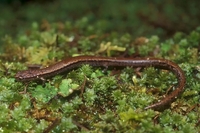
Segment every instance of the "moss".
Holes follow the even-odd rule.
[[[10,111],[12,115],[12,118],[2,117],[0,122],[4,125],[7,123],[4,118],[12,120],[8,124],[13,126],[12,131],[30,131],[34,129],[37,131],[45,130],[48,126],[49,121],[45,119],[41,119],[39,123],[34,126],[31,124],[35,123],[35,118],[27,117],[27,113],[33,112],[36,109],[44,109],[50,113],[52,113],[59,118],[62,116],[66,116],[71,118],[63,118],[56,128],[52,131],[61,131],[67,124],[69,127],[68,131],[76,131],[80,125],[74,124],[74,119],[78,123],[82,123],[85,128],[92,131],[101,131],[105,132],[117,130],[123,131],[127,130],[146,132],[161,132],[164,128],[166,132],[171,132],[175,130],[186,131],[190,130],[194,131],[198,130],[194,126],[198,119],[193,111],[188,114],[183,120],[183,114],[177,114],[175,111],[182,112],[180,109],[178,110],[174,107],[170,110],[165,111],[159,115],[159,123],[155,127],[151,120],[156,114],[152,112],[139,110],[153,102],[154,96],[147,94],[148,89],[159,88],[156,93],[161,94],[165,93],[165,92],[171,84],[177,83],[175,76],[171,73],[152,68],[144,69],[140,78],[138,78],[131,68],[122,69],[120,75],[109,76],[113,70],[101,71],[101,68],[93,68],[88,65],[84,65],[76,70],[70,72],[66,75],[60,76],[50,79],[49,83],[42,84],[38,83],[30,83],[26,90],[30,92],[30,96],[26,95],[22,95],[15,92],[19,87],[21,91],[25,87],[22,83],[15,82],[13,78],[7,79],[8,78],[1,79],[2,85],[1,94],[4,94],[2,101],[9,99],[10,102],[4,103],[1,108],[5,117]],[[200,84],[191,76],[192,69],[196,69],[194,64],[198,63],[199,59],[196,57],[197,53],[195,48],[192,49],[195,51],[183,56],[190,57],[190,61],[192,64],[183,63],[182,67],[185,71],[187,76],[187,84],[191,86],[192,90],[188,89],[185,92],[182,99],[193,96],[193,102],[191,98],[184,108],[190,108],[189,104],[195,104],[198,100],[197,92]],[[12,110],[9,109],[7,104],[16,101],[17,99],[21,106],[17,106]],[[80,88],[83,87],[83,98],[80,97],[81,92],[72,94],[74,91],[68,91],[74,88],[76,90]],[[30,50],[31,47],[46,48],[37,44],[29,47],[25,50],[35,53],[34,49]],[[36,56],[31,58],[32,54],[30,59],[28,56],[26,60],[32,62],[32,59],[36,59],[35,63],[42,61]],[[172,47],[168,47],[167,49],[163,49],[165,56],[172,51]],[[158,42],[158,38],[154,41],[150,41],[154,49]],[[31,98],[33,98],[36,103],[34,108],[31,107]],[[10,89],[7,90],[5,87],[13,88],[13,84],[16,84],[14,91]],[[174,44],[170,41],[166,41],[165,46]],[[59,93],[63,98],[54,99]],[[41,60],[50,60],[52,56],[45,56],[48,57]],[[63,100],[67,95],[70,101]],[[181,106],[178,103],[179,99],[174,106]],[[50,53],[55,50],[50,49],[47,53]],[[95,118],[94,112],[100,116]],[[186,44],[179,46],[184,48]],[[14,121],[18,121],[18,123],[14,125]],[[39,51],[46,53],[43,49]],[[87,119],[83,114],[87,114]],[[8,130],[5,126],[3,130]],[[165,44],[160,43],[162,47]],[[12,67],[14,72],[16,68]],[[85,119],[83,122],[80,118]],[[185,124],[188,128],[183,127]],[[179,56],[176,58],[184,58]],[[72,98],[68,96],[73,95]],[[117,112],[117,118],[115,116]]]
[[[91,24],[92,16],[87,16],[81,18],[74,23],[70,21],[55,23],[49,23],[48,21],[41,23],[33,22],[27,34],[18,32],[15,38],[7,36],[3,38],[3,42],[5,50],[0,55],[0,73],[1,77],[0,82],[0,126],[0,131],[5,132],[42,132],[52,127],[52,132],[85,132],[89,131],[94,132],[161,132],[197,132],[200,130],[198,113],[199,111],[198,105],[200,96],[198,95],[200,86],[199,80],[200,70],[199,45],[200,35],[199,28],[188,34],[178,32],[173,37],[166,40],[160,39],[159,36],[146,37],[133,39],[132,34],[125,34],[114,32],[107,34],[104,32],[107,28],[107,22],[101,20],[96,24]],[[88,65],[83,65],[69,72],[57,75],[42,82],[38,81],[34,81],[29,83],[22,83],[14,80],[14,76],[17,71],[27,69],[27,64],[39,64],[46,66],[54,63],[66,57],[85,54],[104,56],[129,56],[135,54],[143,57],[150,56],[169,59],[176,63],[182,68],[186,75],[187,83],[183,95],[174,102],[170,108],[162,112],[158,112],[150,110],[143,110],[143,108],[156,101],[165,94],[171,87],[171,90],[178,81],[170,71],[153,68],[141,68],[137,69],[129,67],[120,69],[116,68],[110,68],[92,67]],[[26,90],[25,94],[20,93],[24,90]],[[42,26],[47,28],[40,29]]]
[[[62,80],[62,81],[59,87],[59,92],[58,93],[64,97],[68,96],[72,93],[73,93],[74,90],[78,89],[79,85],[77,84],[72,83],[72,80],[70,79],[66,79]]]
[[[37,85],[34,90],[33,89],[31,93],[33,97],[34,98],[39,102],[46,103],[47,103],[58,93],[56,88],[47,83],[44,87],[41,85]]]

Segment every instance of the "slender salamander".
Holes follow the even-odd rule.
[[[76,56],[78,57],[74,57],[68,58],[53,65],[40,69],[26,70],[18,72],[15,76],[16,80],[24,82],[25,81],[29,81],[46,78],[50,77],[63,72],[65,71],[69,71],[73,69],[78,67],[83,64],[88,64],[92,66],[102,66],[107,67],[111,66],[116,67],[123,67],[127,66],[136,67],[154,67],[172,71],[176,76],[178,80],[178,83],[175,90],[158,102],[148,106],[144,109],[163,110],[165,109],[180,96],[184,90],[185,83],[186,81],[184,73],[178,65],[170,61],[165,59],[151,58],[125,58],[105,57],[85,56]]]

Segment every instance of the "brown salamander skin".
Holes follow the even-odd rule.
[[[136,67],[154,67],[172,71],[176,76],[178,80],[178,83],[175,90],[160,101],[151,105],[148,106],[144,109],[163,110],[165,109],[181,95],[184,90],[185,83],[186,81],[184,73],[178,65],[170,61],[165,59],[151,58],[125,58],[105,57],[85,56],[76,56],[78,57],[74,57],[68,58],[55,64],[45,68],[40,69],[28,70],[21,71],[16,74],[15,77],[17,81],[29,81],[41,79],[51,77],[57,74],[61,73],[65,71],[69,71],[73,69],[78,67],[83,64],[88,64],[92,66],[102,66],[107,67],[111,66],[116,67],[123,66],[123,67],[127,66]]]

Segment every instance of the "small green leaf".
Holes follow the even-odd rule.
[[[58,93],[64,97],[65,97],[71,94],[73,91],[78,89],[79,87],[79,85],[74,83],[73,84],[71,79],[65,79],[63,80],[62,81],[59,87],[59,92]]]

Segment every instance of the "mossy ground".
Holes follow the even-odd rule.
[[[29,19],[28,26],[19,25],[15,29],[14,37],[12,31],[3,33],[1,45],[3,49],[0,58],[1,62],[0,69],[0,73],[1,77],[0,82],[0,132],[46,132],[50,131],[55,132],[146,132],[163,132],[167,133],[178,132],[199,132],[200,128],[199,108],[200,70],[199,46],[200,40],[200,28],[196,28],[188,33],[181,32],[177,32],[166,39],[162,38],[169,33],[156,29],[155,34],[150,26],[147,29],[148,35],[143,34],[146,26],[143,25],[139,31],[133,34],[132,30],[137,28],[137,24],[131,27],[131,32],[127,26],[131,26],[134,18],[127,20],[125,25],[114,30],[113,27],[121,25],[124,19],[119,18],[118,23],[112,24],[115,19],[110,22],[107,19],[112,20],[108,15],[107,8],[112,7],[113,11],[111,16],[115,16],[115,10],[122,3],[120,0],[116,2],[111,1],[106,3],[101,11],[101,20],[96,20],[96,16],[87,10],[82,2],[75,9],[79,8],[84,11],[85,15],[77,14],[69,19],[62,17],[64,12],[56,13],[63,19],[59,20],[50,19],[53,15],[47,16],[46,20],[39,22]],[[127,67],[122,69],[93,67],[86,65],[82,65],[78,69],[65,73],[57,75],[44,82],[31,82],[27,83],[17,82],[13,76],[19,71],[26,69],[28,65],[38,64],[45,66],[52,64],[67,57],[75,56],[76,55],[89,55],[108,56],[115,57],[119,56],[134,57],[155,57],[169,59],[176,63],[182,68],[185,73],[187,81],[183,95],[174,102],[169,109],[159,112],[148,110],[143,110],[143,108],[160,99],[169,91],[173,88],[177,81],[175,77],[171,72],[159,69],[151,68],[141,68],[135,69]],[[53,10],[53,5],[49,4],[47,10]],[[41,18],[45,18],[45,13],[38,14]],[[95,9],[95,3],[91,3],[92,7]],[[35,15],[24,15],[32,18]],[[24,6],[23,11],[28,7]],[[114,2],[116,6],[111,6]],[[31,9],[27,9],[31,14]],[[132,9],[129,3],[130,8],[125,9]],[[124,9],[123,6],[119,9]],[[23,93],[24,89],[27,92]]]

